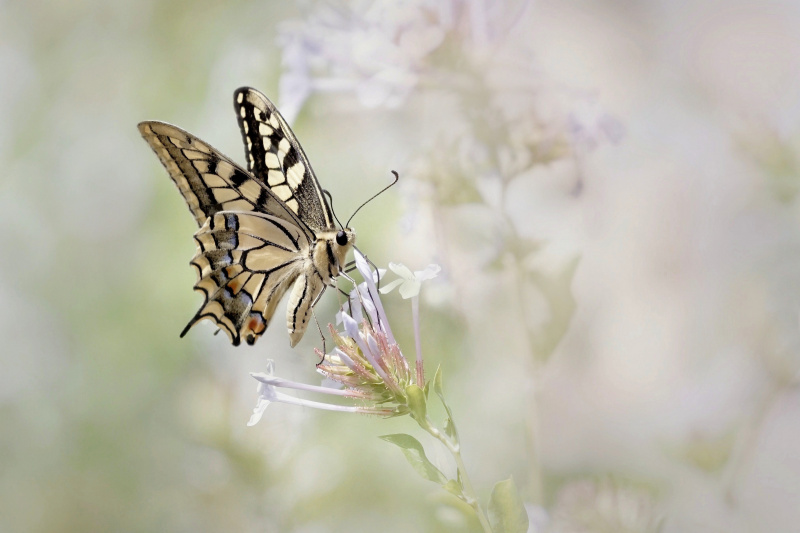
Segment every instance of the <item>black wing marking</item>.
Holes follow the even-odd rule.
[[[195,235],[198,250],[191,263],[197,270],[199,277],[194,289],[204,294],[204,303],[182,332],[181,337],[200,320],[209,319],[228,335],[234,345],[239,345],[243,338],[251,346],[266,329],[283,295],[296,279],[305,277],[304,260],[308,253],[308,248],[301,229],[276,217],[258,213],[222,212],[211,216]],[[291,340],[295,342],[296,331],[291,329]]]
[[[300,219],[312,229],[317,231],[334,227],[332,212],[309,162],[294,134],[272,102],[260,92],[252,88],[242,87],[234,93],[234,103],[245,146],[248,168],[254,176],[268,186],[277,197],[285,202],[288,208],[298,215]]]

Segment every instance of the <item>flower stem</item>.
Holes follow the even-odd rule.
[[[460,444],[451,440],[443,431],[433,425],[429,418],[426,417],[424,421],[418,421],[421,427],[444,445],[450,452],[454,459],[458,470],[461,487],[464,497],[464,501],[473,508],[485,533],[493,533],[493,530],[483,509],[480,504],[467,472],[460,451]]]

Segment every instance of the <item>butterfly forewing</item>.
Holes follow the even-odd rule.
[[[296,225],[301,225],[297,216],[266,187],[249,173],[208,144],[178,127],[158,121],[147,121],[139,124],[139,130],[163,164],[186,201],[199,226],[209,217],[220,211],[258,211],[291,221]],[[313,239],[313,233],[306,231],[307,237]]]
[[[259,91],[251,88],[241,88],[234,93],[234,103],[245,147],[248,168],[254,176],[268,186],[276,196],[285,202],[288,208],[298,215],[302,221],[315,231],[334,227],[332,213],[310,164],[305,154],[288,125],[271,101]]]

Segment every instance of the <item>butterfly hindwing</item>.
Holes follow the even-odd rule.
[[[307,225],[315,231],[334,227],[332,213],[310,164],[305,154],[290,128],[272,102],[260,92],[251,88],[239,88],[234,95],[234,103],[245,147],[248,168],[253,175],[267,185],[276,196],[285,202],[287,206]]]
[[[296,279],[304,279],[304,258],[308,253],[308,243],[300,229],[276,217],[259,213],[219,212],[208,219],[195,236],[198,249],[191,263],[198,270],[198,281],[194,288],[204,294],[204,303],[185,329],[183,334],[201,319],[210,318],[227,334],[235,346],[243,339],[251,344],[266,328],[282,296]]]

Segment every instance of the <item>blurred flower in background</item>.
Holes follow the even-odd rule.
[[[576,481],[563,486],[557,495],[552,514],[552,519],[546,531],[554,533],[601,532],[633,533],[656,533],[661,531],[662,521],[652,497],[646,491],[630,486],[621,485],[609,479],[601,481]]]

